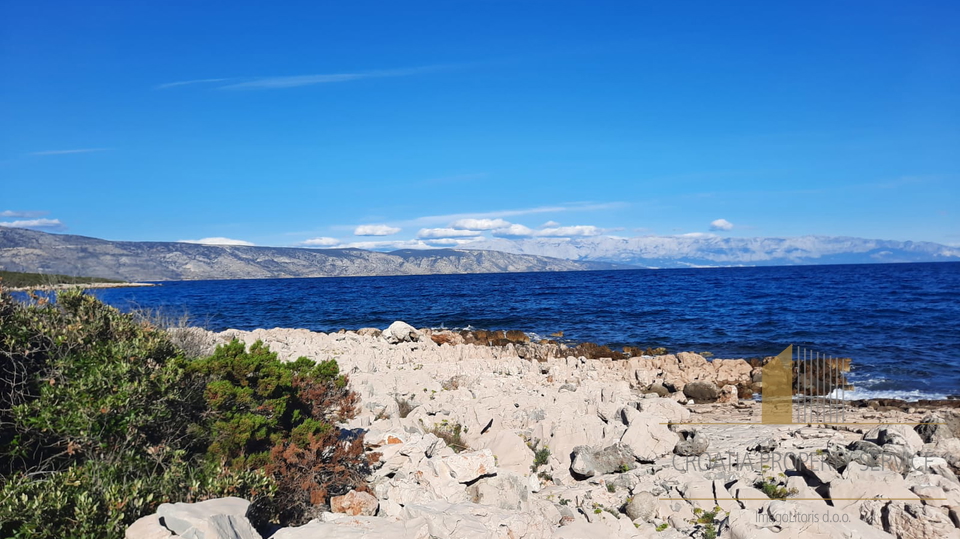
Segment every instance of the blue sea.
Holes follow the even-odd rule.
[[[119,308],[159,308],[171,315],[187,313],[197,324],[213,330],[288,327],[328,332],[343,328],[384,327],[399,319],[418,327],[461,329],[520,329],[541,338],[562,330],[566,341],[624,346],[663,346],[672,351],[707,351],[722,358],[774,356],[791,343],[834,356],[853,358],[851,379],[857,389],[846,398],[942,398],[960,391],[960,263],[895,264],[640,270],[548,273],[450,275],[164,282],[158,287],[103,289],[93,293]]]

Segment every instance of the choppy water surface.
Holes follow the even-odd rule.
[[[615,345],[665,346],[672,351],[710,351],[718,357],[748,357],[774,355],[791,343],[835,356],[853,357],[853,381],[858,388],[851,398],[874,396],[918,398],[960,393],[960,263],[902,264],[690,269],[547,273],[167,282],[157,287],[95,290],[96,295],[120,308],[139,307],[162,308],[172,314],[187,312],[196,321],[212,330],[293,327],[322,331],[385,326],[398,319],[419,327],[518,329],[543,336],[563,329],[565,339]]]

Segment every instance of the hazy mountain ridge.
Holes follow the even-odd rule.
[[[861,263],[954,261],[960,261],[960,249],[930,242],[878,240],[849,237],[805,236],[790,238],[731,238],[712,236],[647,236],[628,238],[600,236],[580,238],[491,239],[469,244],[467,248],[474,248],[586,261],[601,261],[648,267],[671,267]]]
[[[0,227],[0,270],[55,273],[138,281],[304,277],[478,273],[598,270],[617,268],[615,264],[564,260],[547,257],[485,251],[444,249],[388,253],[351,249],[316,249],[237,246],[218,246],[171,242],[118,242],[80,236],[51,234],[23,229]]]

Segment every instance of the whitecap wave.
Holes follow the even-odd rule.
[[[857,388],[852,391],[842,391],[836,390],[827,397],[849,401],[854,400],[887,399],[897,399],[907,401],[914,401],[923,399],[932,400],[941,400],[946,399],[946,394],[919,390],[896,390],[890,389],[876,390]]]

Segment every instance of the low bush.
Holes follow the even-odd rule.
[[[427,429],[427,432],[432,433],[442,440],[453,450],[458,453],[465,450],[469,450],[469,448],[462,439],[463,428],[460,423],[450,423],[446,420],[442,420],[441,422],[434,425],[432,429]]]
[[[761,480],[757,480],[754,485],[754,486],[760,490],[771,499],[778,500],[784,500],[788,497],[796,495],[799,491],[795,488],[788,488],[772,477],[765,477]]]
[[[286,524],[302,524],[309,520],[316,506],[323,506],[331,495],[341,495],[352,489],[363,490],[370,463],[365,455],[361,436],[348,436],[333,424],[355,416],[358,398],[347,386],[347,377],[340,374],[337,362],[332,360],[316,363],[304,357],[292,362],[283,362],[259,340],[247,350],[242,342],[234,341],[218,348],[212,356],[193,362],[188,370],[204,375],[208,379],[205,394],[211,415],[209,458],[225,463],[235,471],[263,470],[277,482],[276,518]]]
[[[37,295],[23,303],[0,291],[0,537],[122,537],[126,527],[164,502],[194,501],[231,495],[256,500],[273,509],[265,517],[277,524],[301,523],[310,506],[326,502],[326,496],[364,487],[361,481],[369,467],[360,436],[348,436],[334,424],[352,415],[358,402],[334,361],[315,363],[305,358],[285,364],[259,342],[248,351],[238,341],[219,348],[211,357],[193,361],[185,358],[166,332],[144,320],[122,313],[77,290],[62,291],[53,302]]]

